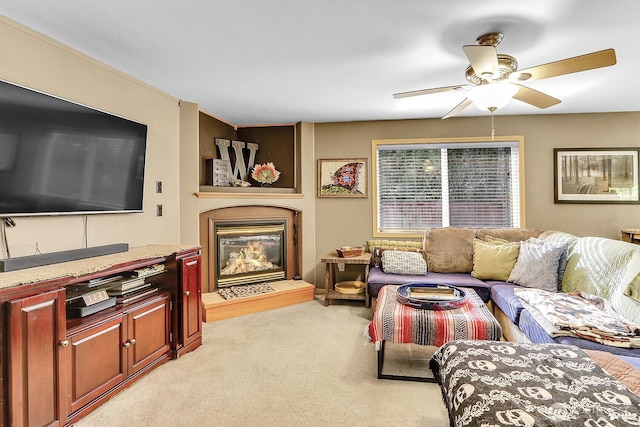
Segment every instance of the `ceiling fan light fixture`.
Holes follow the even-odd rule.
[[[519,90],[518,86],[505,82],[499,82],[477,86],[470,90],[468,96],[479,109],[487,111],[494,111],[504,107]]]

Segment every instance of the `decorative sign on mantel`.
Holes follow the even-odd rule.
[[[234,180],[231,174],[232,169],[229,160],[217,159],[206,159],[206,185],[227,187],[231,185]]]
[[[255,155],[258,150],[258,145],[259,144],[220,138],[214,138],[215,145],[219,148],[220,158],[223,160],[229,161],[232,169],[230,178],[232,182],[238,180],[248,182],[248,174],[252,169],[255,163]],[[232,146],[235,156],[234,161],[232,161],[229,150]],[[245,159],[245,152],[248,151],[248,157]]]

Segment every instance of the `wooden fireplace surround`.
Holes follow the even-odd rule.
[[[215,292],[215,277],[216,273],[214,261],[216,256],[215,229],[216,221],[229,221],[284,220],[287,239],[286,244],[286,280],[293,279],[296,274],[301,274],[302,244],[301,226],[302,222],[302,213],[295,209],[280,207],[256,205],[230,207],[210,210],[200,214],[200,240],[202,259],[202,293]],[[295,241],[297,233],[297,246]]]

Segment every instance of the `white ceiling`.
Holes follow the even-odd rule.
[[[640,39],[640,0],[475,0],[118,0],[98,1],[76,0],[17,0],[0,3],[0,13],[178,98],[198,103],[202,110],[235,124],[322,122],[441,117],[466,97],[459,91],[395,100],[392,93],[467,83],[463,75],[468,63],[461,46],[474,43],[477,36],[490,31],[502,31],[505,36],[497,51],[515,56],[521,69],[608,48],[615,48],[618,62],[615,66],[533,82],[526,85],[563,100],[560,104],[543,111],[514,99],[496,114],[550,114],[613,111],[640,111],[640,87],[634,70],[640,69],[640,57],[637,44]],[[487,115],[471,105],[460,116]]]

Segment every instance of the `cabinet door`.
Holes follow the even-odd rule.
[[[129,375],[133,374],[159,358],[164,354],[169,355],[170,345],[170,316],[169,297],[165,296],[160,299],[155,299],[144,305],[130,312],[127,318],[127,338],[123,345],[127,351]]]
[[[70,412],[74,412],[124,380],[127,371],[126,360],[126,351],[123,346],[126,340],[125,316],[119,316],[107,322],[91,326],[69,337],[71,353],[69,358],[70,384],[69,389],[71,394],[70,405]]]
[[[182,344],[184,347],[201,338],[202,331],[201,278],[201,264],[200,255],[197,255],[181,259],[181,284],[182,297],[181,304]]]
[[[8,302],[8,331],[10,331],[8,346],[8,378],[9,424],[13,426],[27,426],[64,425],[67,421],[67,410],[66,381],[59,381],[60,378],[66,378],[66,371],[67,344],[65,340],[66,320],[64,290],[57,290]]]

